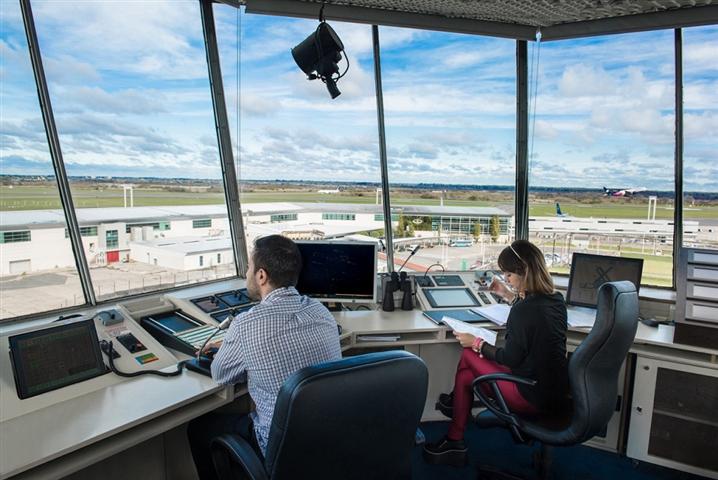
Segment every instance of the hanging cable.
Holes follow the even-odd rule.
[[[542,36],[540,26],[536,32],[536,41],[532,53],[532,59],[529,68],[529,108],[530,114],[530,144],[528,154],[528,169],[530,174],[533,157],[534,149],[536,114],[537,95],[540,59],[541,40]],[[531,87],[533,87],[533,92],[531,92]],[[531,100],[533,104],[531,107]]]

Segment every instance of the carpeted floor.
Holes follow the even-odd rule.
[[[502,429],[491,429],[481,430],[470,424],[466,433],[466,440],[469,448],[470,464],[464,468],[430,465],[423,462],[421,445],[415,448],[413,460],[413,480],[432,479],[450,480],[455,479],[475,479],[477,475],[477,465],[482,464],[494,465],[511,472],[533,478],[531,465],[532,451],[538,449],[538,445],[528,446],[514,444],[509,432]],[[697,480],[705,478],[643,462],[636,462],[631,459],[597,449],[583,446],[554,448],[552,472],[554,480]],[[448,422],[428,422],[420,425],[428,442],[434,441],[441,437],[448,429]]]

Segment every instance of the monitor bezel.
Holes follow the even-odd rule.
[[[99,343],[99,339],[94,321],[90,318],[52,326],[14,335],[8,337],[8,342],[10,353],[12,370],[18,398],[23,399],[31,398],[40,395],[104,375],[109,372],[102,356],[102,352]],[[92,344],[92,352],[96,371],[92,373],[88,376],[71,381],[58,386],[47,387],[41,390],[30,393],[25,376],[27,371],[25,364],[20,358],[18,342],[28,338],[40,337],[49,333],[78,327],[78,324],[89,331]]]
[[[573,252],[572,256],[571,267],[566,294],[566,304],[569,305],[596,308],[598,303],[594,304],[585,302],[573,301],[571,299],[572,288],[574,276],[576,261],[577,256],[582,257],[588,260],[593,259],[613,258],[632,263],[639,263],[641,266],[639,278],[639,285],[636,285],[637,294],[640,290],[642,277],[643,275],[643,266],[644,260],[639,258],[622,257],[607,255],[603,255],[577,252]]]
[[[378,266],[378,242],[351,241],[309,240],[298,240],[294,242],[298,245],[324,245],[357,246],[373,247],[373,261],[372,294],[372,298],[366,297],[320,297],[307,295],[323,303],[341,303],[364,304],[373,304],[377,302]]]

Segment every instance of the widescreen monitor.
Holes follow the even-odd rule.
[[[641,283],[643,260],[639,259],[579,253],[573,253],[567,295],[567,303],[571,305],[596,307],[598,290],[601,285],[606,282],[627,280],[633,282],[638,292]]]
[[[302,256],[302,268],[296,289],[301,293],[317,299],[323,302],[341,302],[376,303],[377,261],[377,244],[368,242],[335,241],[296,241]]]

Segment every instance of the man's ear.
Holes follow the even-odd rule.
[[[258,283],[258,285],[263,286],[268,283],[268,276],[265,270],[261,268],[257,270],[256,274],[258,275],[257,279]]]

